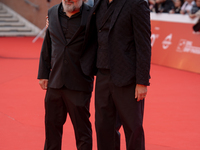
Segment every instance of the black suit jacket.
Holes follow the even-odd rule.
[[[151,42],[150,38],[151,34],[150,19],[150,12],[148,4],[145,0],[119,0],[115,7],[112,17],[109,31],[108,40],[108,45],[110,53],[110,68],[112,81],[118,86],[124,86],[134,82],[137,84],[149,85],[149,80],[150,76],[149,73],[150,69],[151,47]],[[96,0],[91,13],[89,22],[91,26],[94,26],[96,17],[95,12],[97,11],[100,4],[101,0]],[[95,40],[97,35],[93,34]],[[94,32],[98,30],[93,28]]]
[[[65,85],[66,87],[73,90],[86,91],[92,91],[93,85],[93,70],[95,58],[95,54],[87,51],[86,47],[88,48],[92,46],[92,45],[89,46],[85,44],[88,40],[86,36],[86,25],[88,17],[91,7],[83,3],[82,12],[81,24],[78,30],[67,44],[60,24],[59,17],[59,7],[63,4],[58,4],[49,9],[48,13],[49,23],[43,43],[41,53],[39,66],[38,79],[49,79],[48,83],[48,87],[55,88],[60,88]],[[92,57],[91,56],[89,53],[91,53]]]

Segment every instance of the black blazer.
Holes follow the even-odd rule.
[[[68,89],[83,91],[92,91],[93,85],[93,69],[95,62],[95,54],[90,55],[86,48],[92,47],[85,44],[88,40],[86,36],[86,25],[89,13],[92,8],[87,5],[83,3],[82,13],[81,24],[78,30],[68,43],[66,41],[60,24],[59,17],[59,7],[63,4],[58,4],[49,9],[48,13],[49,23],[43,43],[40,58],[38,77],[38,79],[49,79],[48,87],[55,88],[60,88],[65,85]]]
[[[151,34],[150,17],[150,12],[148,4],[145,0],[118,0],[118,3],[116,4],[114,12],[112,16],[109,32],[108,39],[108,45],[110,53],[110,68],[112,81],[118,86],[124,86],[134,82],[138,84],[149,85],[149,80],[150,76],[149,73],[150,69],[151,49],[151,42],[150,38]],[[96,17],[95,12],[98,11],[98,7],[101,0],[96,0],[91,13],[89,22],[91,26],[94,26]],[[94,32],[98,30],[93,28]],[[98,34],[92,34],[95,36]],[[97,37],[94,37],[95,40]]]

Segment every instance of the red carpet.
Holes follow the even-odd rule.
[[[45,91],[41,90],[38,84],[37,74],[40,50],[42,43],[42,39],[40,39],[34,44],[31,42],[34,37],[1,37],[0,40],[0,150],[39,150],[43,149],[44,139],[44,100]],[[144,126],[146,139],[146,150],[200,150],[200,74],[182,71],[155,65],[152,65],[151,70],[151,85],[148,90],[148,94],[146,99],[145,106]],[[73,129],[69,117],[64,127],[63,150],[76,150]],[[91,120],[94,130],[94,98],[91,99]],[[121,150],[125,150],[125,141],[123,131],[121,128],[122,137],[121,138]],[[94,146],[94,150],[96,150],[96,141],[95,132],[93,132]]]

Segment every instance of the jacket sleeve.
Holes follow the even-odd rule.
[[[150,75],[150,71],[151,51],[151,34],[150,15],[150,11],[147,2],[144,0],[140,0],[142,1],[138,1],[134,7],[132,14],[132,23],[134,34],[135,43],[136,47],[136,84],[150,85],[149,84]]]
[[[39,65],[38,76],[37,78],[40,79],[49,79],[49,76],[51,68],[51,40],[48,28],[47,28],[45,36],[42,47],[40,57]]]

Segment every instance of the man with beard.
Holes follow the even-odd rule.
[[[149,84],[150,73],[151,42],[150,38],[151,34],[150,23],[150,12],[147,0],[95,0],[95,4],[93,7],[89,21],[90,28],[92,31],[92,27],[97,27],[90,33],[97,33],[93,35],[93,39],[97,39],[96,50],[97,48],[97,59],[96,66],[98,70],[96,77],[95,96],[95,124],[97,136],[97,142],[98,150],[116,150],[116,143],[116,124],[118,117],[118,114],[125,132],[126,144],[126,150],[145,150],[143,123],[144,102],[147,92],[147,87]]]
[[[66,120],[67,114],[70,116],[74,129],[76,141],[77,150],[92,150],[92,137],[91,124],[89,120],[90,115],[89,111],[89,107],[92,89],[93,89],[93,72],[94,58],[93,52],[89,51],[91,44],[89,46],[84,44],[87,42],[86,30],[88,30],[86,23],[91,8],[82,2],[85,0],[62,0],[62,3],[54,6],[48,11],[49,23],[43,43],[40,58],[38,75],[39,83],[42,89],[46,90],[45,103],[45,127],[46,137],[44,150],[61,150],[62,135],[63,131],[63,126]]]

